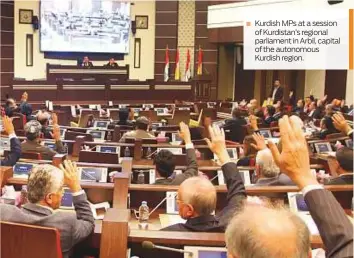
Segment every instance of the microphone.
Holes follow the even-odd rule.
[[[142,243],[142,247],[146,249],[158,249],[170,251],[174,252],[183,253],[187,253],[191,258],[193,255],[193,253],[189,251],[186,251],[182,249],[171,248],[169,247],[161,246],[153,244],[151,241],[143,241]]]

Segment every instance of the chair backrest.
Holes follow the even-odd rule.
[[[44,227],[6,222],[0,221],[1,229],[1,257],[12,258],[63,258],[62,254],[60,240],[60,235],[58,229]]]
[[[115,153],[108,153],[91,151],[81,150],[79,153],[79,162],[96,163],[116,164],[120,163],[119,162],[119,154]]]
[[[187,124],[187,125],[189,124],[190,116],[190,111],[188,110],[175,110],[173,118],[170,121],[169,119],[169,124],[174,125],[179,125],[180,122],[183,122]]]
[[[140,111],[139,114],[139,116],[144,116],[146,117],[152,122],[158,121],[157,111],[151,110],[143,110],[145,111]]]
[[[85,141],[93,141],[93,138],[91,134],[84,133],[80,132],[72,131],[66,131],[65,134],[65,140],[75,140],[77,136],[85,136]]]
[[[18,116],[14,116],[13,118],[12,116],[12,122],[14,126],[15,131],[22,130],[24,129],[24,126],[22,118]]]
[[[42,157],[40,153],[34,152],[22,152],[21,154],[21,158],[26,159],[42,160]]]
[[[274,121],[270,123],[270,127],[278,127],[278,121]]]
[[[333,134],[328,134],[326,137],[327,140],[339,138],[346,136],[342,133],[331,133]]]

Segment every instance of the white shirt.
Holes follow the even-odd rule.
[[[275,88],[274,87],[272,98],[274,101],[276,93],[279,87],[279,86]],[[275,104],[275,103],[274,102],[274,104]]]

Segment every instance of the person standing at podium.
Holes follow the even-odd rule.
[[[106,68],[115,69],[119,67],[117,63],[116,61],[115,63],[115,59],[113,57],[111,58],[110,58],[108,63],[106,64]]]
[[[82,61],[81,66],[86,68],[90,68],[93,67],[93,63],[90,61],[88,56],[85,56]]]

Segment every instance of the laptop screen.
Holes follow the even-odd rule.
[[[298,194],[294,197],[296,198],[296,203],[298,211],[303,211],[308,212],[309,210],[302,194]]]
[[[88,181],[100,181],[102,177],[102,170],[101,168],[97,168],[92,167],[88,168],[82,168],[81,173],[81,180]]]
[[[117,147],[113,146],[100,146],[100,152],[109,153],[116,153],[117,149]]]
[[[203,250],[199,250],[198,253],[198,258],[227,258],[227,252],[225,251],[211,251]]]
[[[61,207],[69,208],[73,207],[73,197],[71,192],[70,189],[65,188],[64,191],[64,193],[62,197],[61,203]]]
[[[19,176],[24,176],[24,177],[28,176],[31,171],[33,167],[33,164],[19,163],[18,163],[14,165],[13,170],[14,175]]]

